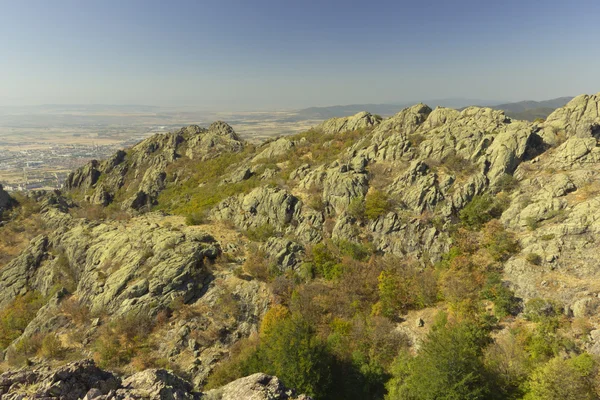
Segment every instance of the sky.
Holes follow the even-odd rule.
[[[117,0],[0,0],[0,105],[71,104],[136,104],[170,106],[189,106],[214,110],[269,110],[356,103],[400,103],[430,99],[465,98],[497,101],[540,100],[600,91],[600,52],[597,47],[600,40],[600,0],[529,0],[431,0],[425,1],[251,0]]]

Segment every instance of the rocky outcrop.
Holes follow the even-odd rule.
[[[24,295],[31,287],[43,262],[48,256],[48,237],[42,235],[33,239],[27,248],[0,271],[0,307],[4,307],[18,295]]]
[[[261,400],[310,400],[310,397],[303,395],[296,395],[294,391],[286,388],[277,377],[270,376],[259,373],[243,378],[239,379],[221,388],[207,392],[203,396],[208,400],[240,400],[244,399]]]
[[[370,145],[360,153],[371,160],[388,161],[397,161],[403,159],[414,145],[409,139],[409,136],[416,132],[419,127],[425,122],[432,111],[429,107],[423,104],[420,104],[407,108],[390,118],[385,120],[374,130]]]
[[[275,159],[281,157],[285,155],[295,146],[295,142],[290,140],[286,138],[280,138],[276,140],[267,144],[265,148],[257,155],[253,158],[252,162],[258,162],[262,160]]]
[[[183,137],[187,147],[186,155],[191,159],[206,159],[211,158],[223,152],[237,152],[242,150],[243,145],[239,137],[230,125],[222,121],[218,121],[211,124],[207,130],[196,126],[191,126],[185,129]]]
[[[255,189],[246,195],[241,195],[227,199],[220,203],[212,212],[212,217],[217,220],[227,220],[232,222],[238,227],[242,229],[254,228],[269,225],[277,229],[282,230],[298,216],[301,206],[299,199],[286,191],[278,188],[264,187],[260,187]]]
[[[586,138],[594,137],[600,140],[600,93],[593,95],[581,95],[574,98],[565,106],[556,110],[548,116],[542,127],[540,134],[547,143],[554,145],[564,139],[573,137]]]
[[[120,380],[112,374],[100,369],[90,360],[82,360],[57,368],[53,368],[47,365],[13,372],[8,372],[0,375],[0,398],[10,400],[22,400],[35,398],[40,399],[58,399],[69,400],[115,398],[121,399],[125,397],[109,397],[109,394],[114,395],[121,384]]]
[[[0,281],[0,304],[4,305],[18,294],[34,289],[47,294],[55,284],[59,284],[66,274],[77,278],[76,290],[93,311],[102,311],[117,314],[146,309],[170,302],[173,298],[181,296],[187,302],[198,296],[208,275],[204,267],[204,259],[215,259],[220,253],[219,246],[211,236],[201,233],[187,234],[163,228],[144,219],[133,221],[125,225],[117,224],[95,224],[71,221],[71,226],[53,234],[36,238],[24,252],[3,269]]]
[[[304,246],[303,246],[288,239],[272,237],[268,239],[266,243],[261,248],[269,257],[271,259],[275,261],[282,272],[296,268],[300,264],[304,251]]]
[[[119,197],[123,199],[122,208],[126,210],[145,210],[156,204],[157,198],[166,185],[167,167],[184,156],[192,160],[206,160],[217,156],[225,152],[240,152],[244,145],[232,128],[226,123],[219,121],[214,123],[207,129],[192,125],[175,132],[155,135],[124,151],[119,151],[102,163],[95,160],[68,175],[65,184],[66,190],[83,192],[90,203],[106,206]]]
[[[364,129],[372,128],[378,125],[382,120],[366,112],[361,112],[349,117],[333,118],[322,123],[315,128],[316,130],[321,131],[326,134],[336,134]]]
[[[79,400],[198,400],[202,399],[225,400],[311,400],[305,395],[296,396],[294,391],[285,387],[278,378],[259,373],[235,381],[221,388],[202,393],[195,391],[190,383],[164,369],[148,369],[123,379],[97,367],[92,360],[83,360],[52,368],[52,365],[42,365],[0,375],[0,398],[8,400],[44,399]]]

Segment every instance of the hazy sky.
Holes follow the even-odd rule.
[[[462,97],[501,100],[542,99],[600,91],[600,22],[600,1],[534,0],[503,0],[353,1],[331,0],[310,1],[266,0],[241,1],[65,0],[0,0],[0,105],[75,103],[186,105],[215,109],[259,109],[359,103],[376,103]]]

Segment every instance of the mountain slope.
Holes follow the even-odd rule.
[[[129,375],[138,370],[169,367],[201,389],[217,387],[258,371],[277,376],[288,386],[318,398],[383,398],[384,393],[419,392],[423,375],[436,376],[449,361],[419,363],[429,353],[433,331],[454,346],[453,335],[468,325],[485,337],[464,352],[475,359],[471,377],[494,376],[475,385],[483,393],[517,397],[559,353],[600,355],[598,336],[598,257],[593,250],[598,233],[600,153],[600,95],[580,95],[539,123],[512,120],[503,111],[478,107],[459,110],[416,104],[384,119],[365,113],[330,120],[303,134],[279,138],[257,146],[241,141],[228,125],[219,121],[207,129],[194,126],[151,138],[102,162],[93,162],[71,173],[64,193],[34,193],[29,200],[39,206],[26,214],[23,200],[7,218],[26,218],[44,226],[42,233],[0,271],[0,342],[11,365],[63,357],[49,351],[47,342],[74,358],[95,358],[100,366]],[[508,377],[494,369],[508,342],[527,362],[507,356],[524,370]],[[440,384],[440,394],[452,389],[444,385],[463,376],[452,374]],[[540,344],[540,336],[554,340],[548,346]],[[396,368],[409,362],[411,373]],[[12,224],[1,228],[8,238]],[[26,316],[14,322],[15,312]],[[440,357],[453,357],[438,349]]]

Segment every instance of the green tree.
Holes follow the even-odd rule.
[[[460,211],[459,215],[463,225],[472,230],[478,230],[486,223],[501,216],[504,209],[504,205],[501,199],[495,198],[492,195],[487,194],[476,196]]]
[[[453,400],[486,399],[490,397],[491,389],[491,384],[485,375],[483,359],[483,350],[490,340],[488,330],[477,323],[469,321],[450,323],[443,317],[431,330],[417,356],[411,359],[406,355],[400,355],[393,369],[394,378],[387,384],[388,392],[387,400],[413,399],[418,400]]]
[[[365,198],[365,207],[364,214],[368,219],[373,220],[388,213],[392,209],[392,205],[388,195],[384,192],[376,189],[371,189],[367,194]]]
[[[257,352],[249,362],[249,369],[255,372],[261,371],[279,377],[288,387],[292,387],[303,393],[320,398],[325,398],[331,384],[331,359],[324,343],[316,335],[314,330],[307,321],[297,315],[282,319],[271,325],[267,332],[263,332],[263,336]]]
[[[593,358],[588,354],[584,353],[576,357],[565,360],[559,357],[554,358],[533,372],[528,383],[529,389],[529,393],[523,398],[526,400],[588,400],[597,399],[599,394],[596,392],[593,378],[597,373],[597,364]]]

